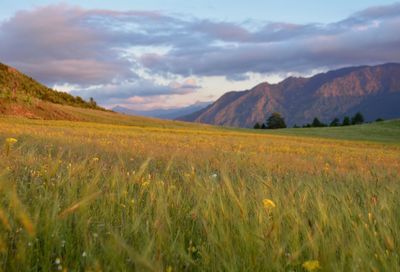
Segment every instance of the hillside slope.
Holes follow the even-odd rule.
[[[0,114],[7,115],[12,115],[23,116],[31,118],[48,119],[60,119],[75,120],[78,118],[72,115],[67,111],[56,105],[64,105],[81,108],[100,110],[105,110],[97,105],[94,101],[88,102],[79,97],[75,97],[67,93],[55,91],[39,83],[33,79],[21,73],[15,69],[0,63]]]
[[[192,115],[179,118],[181,120],[219,125],[241,127],[251,127],[257,122],[264,122],[269,114],[275,111],[282,113],[290,126],[310,122],[315,117],[319,117],[323,122],[328,122],[337,117],[341,118],[347,115],[351,115],[358,111],[362,112],[368,121],[381,117],[387,119],[400,118],[400,64],[385,64],[377,66],[367,66],[346,68],[316,75],[310,78],[299,78],[291,77],[277,84],[262,83],[248,91],[227,93],[207,108]]]

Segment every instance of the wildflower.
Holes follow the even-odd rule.
[[[266,209],[275,208],[276,206],[276,205],[272,200],[268,199],[264,199],[263,202],[263,204]]]
[[[7,144],[12,145],[18,142],[18,140],[14,138],[7,138],[6,141]]]
[[[321,268],[320,264],[318,260],[310,260],[305,262],[304,262],[302,266],[305,270],[309,271],[313,271],[316,270],[321,269]]]
[[[216,178],[219,176],[215,173],[210,176],[210,177],[215,179]]]
[[[87,255],[86,251],[85,250],[82,254],[82,257],[86,257]]]
[[[6,140],[5,151],[7,156],[8,156],[10,152],[13,145],[18,142],[18,140],[14,138],[7,138]]]
[[[150,184],[150,182],[148,181],[146,181],[144,182],[140,185],[144,188],[148,187]]]
[[[169,266],[166,268],[166,272],[172,272],[173,270],[171,266]]]
[[[62,271],[62,267],[63,269],[62,265],[58,265],[57,269],[58,271]]]
[[[95,157],[91,160],[94,162],[100,161],[99,160],[99,158],[97,157]]]
[[[60,258],[56,258],[55,261],[56,266],[57,265],[61,264],[61,259]]]

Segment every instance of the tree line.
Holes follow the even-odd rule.
[[[312,122],[299,126],[295,124],[294,128],[304,128],[327,127],[335,127],[342,126],[359,125],[364,123],[365,121],[363,114],[361,112],[357,112],[354,116],[350,117],[351,116],[345,116],[342,121],[338,118],[334,118],[329,124],[321,122],[319,118],[315,117]],[[254,129],[279,129],[287,127],[283,116],[277,112],[273,112],[266,122],[261,124],[258,122],[254,125]],[[384,121],[382,118],[378,118],[375,122]]]

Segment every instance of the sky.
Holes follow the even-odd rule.
[[[316,73],[346,66],[400,62],[400,2],[377,0],[330,1],[310,0],[299,1],[291,0],[272,1],[260,0],[237,1],[215,0],[149,0],[143,1],[103,0],[57,1],[41,0],[33,1],[5,0],[0,10],[0,62],[13,66],[50,87],[87,98],[92,97],[101,105],[111,108],[117,105],[136,110],[183,107],[200,102],[215,100],[227,91],[248,89],[259,83],[266,81],[276,83],[288,76],[309,76]]]

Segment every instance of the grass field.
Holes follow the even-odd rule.
[[[400,264],[400,146],[398,121],[333,130],[286,130],[270,133],[245,130],[220,129],[215,127],[128,117],[114,121],[112,113],[101,113],[111,115],[106,123],[32,120],[9,117],[0,119],[0,268],[4,271],[259,271],[398,271]],[[347,138],[342,140],[323,138],[328,137]],[[91,115],[89,110],[79,114]],[[97,121],[93,115],[88,120]]]
[[[396,121],[377,122],[368,124],[352,126],[340,127],[312,128],[289,129],[272,131],[270,130],[266,133],[275,134],[286,135],[307,136],[329,138],[336,139],[351,140],[372,141],[376,142],[400,144],[400,120],[394,120]]]

